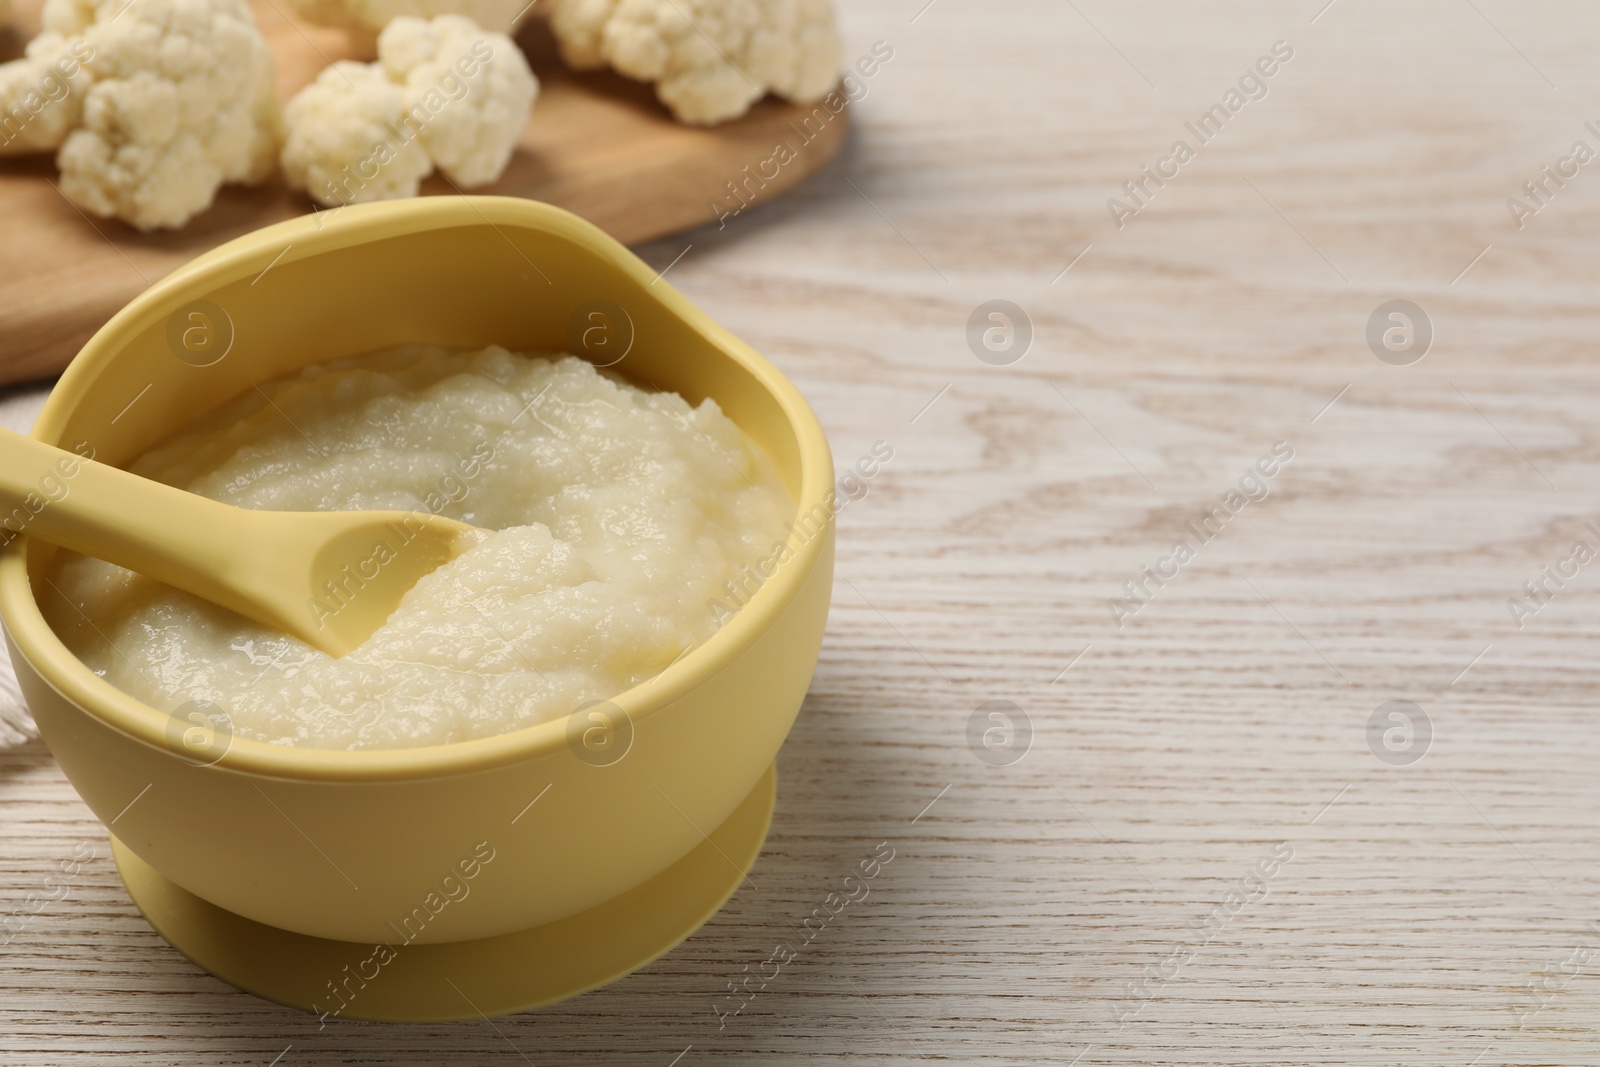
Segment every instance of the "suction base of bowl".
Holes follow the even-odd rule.
[[[767,835],[775,800],[776,770],[774,765],[730,817],[683,859],[630,891],[586,911],[546,925],[474,941],[399,947],[381,967],[373,963],[373,945],[315,938],[258,923],[211,904],[163,877],[113,836],[110,843],[117,868],[134,903],[156,931],[188,959],[229,984],[272,1001],[319,1015],[325,1023],[340,1019],[406,1022],[454,1021],[500,1015],[551,1004],[614,981],[659,957],[698,929],[731,895],[757,858]],[[378,969],[375,977],[348,980],[362,963]],[[343,999],[330,991],[342,983]]]

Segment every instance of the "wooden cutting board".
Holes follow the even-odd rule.
[[[725,184],[772,157],[780,141],[794,148],[794,157],[751,198],[754,204],[773,198],[821,168],[845,142],[849,109],[800,133],[800,120],[812,110],[766,98],[741,120],[707,130],[678,125],[655,99],[651,87],[605,72],[578,75],[562,66],[543,19],[533,18],[518,36],[542,84],[534,113],[507,172],[498,183],[473,192],[530,197],[568,208],[630,245],[717,220],[714,203],[739,206]],[[35,379],[58,373],[93,332],[140,290],[190,259],[244,232],[315,209],[308,197],[288,190],[277,177],[260,188],[223,187],[214,206],[178,232],[142,234],[117,221],[86,217],[56,191],[53,154],[0,161],[0,384]],[[279,93],[285,99],[313,79],[330,60],[352,57],[342,34],[293,22],[275,0],[254,0],[257,17],[277,61]],[[14,58],[36,27],[36,3],[20,3],[19,29],[7,40],[0,33],[0,58]],[[436,175],[423,183],[424,195],[454,195],[450,185]]]

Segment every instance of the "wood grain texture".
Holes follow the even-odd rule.
[[[1120,1064],[1592,1065],[1600,1061],[1599,732],[1600,563],[1589,564],[1519,629],[1505,603],[1580,540],[1599,546],[1600,371],[1596,359],[1600,171],[1585,167],[1518,229],[1505,200],[1593,132],[1600,19],[1578,2],[1106,3],[852,0],[842,9],[852,56],[885,39],[896,51],[856,108],[857,136],[837,164],[781,202],[642,251],[678,286],[795,377],[827,425],[841,469],[884,439],[896,455],[841,516],[836,601],[813,689],[780,762],[778,814],[763,858],[729,906],[688,942],[639,974],[558,1007],[494,1022],[412,1028],[316,1022],[224,987],[169,950],[133,912],[106,859],[103,834],[38,745],[0,756],[0,900],[11,909],[82,839],[100,852],[0,955],[0,1062],[12,1064],[305,1064]],[[1249,504],[1122,630],[1106,605],[1280,439],[1295,449],[1262,502]],[[723,1030],[711,1008],[881,840],[898,851],[864,903],[851,906]],[[1152,163],[1278,39],[1295,57],[1120,230],[1105,201]],[[1000,368],[974,358],[964,332],[974,307],[996,297],[1024,306],[1036,333],[1025,359]],[[1425,309],[1438,335],[1421,363],[1390,367],[1367,348],[1368,316],[1401,297]],[[1007,768],[980,763],[965,741],[975,708],[1013,700],[1032,721],[1032,750]],[[1368,748],[1368,717],[1390,699],[1421,705],[1435,734],[1420,763],[1390,766]],[[1249,870],[1287,844],[1264,896],[1205,924]]]
[[[606,72],[577,74],[563,67],[543,19],[529,18],[517,37],[542,84],[534,113],[504,176],[476,193],[529,197],[575,211],[629,245],[699,226],[741,206],[727,182],[741,183],[743,196],[755,205],[778,196],[822,167],[844,144],[849,124],[849,108],[812,118],[814,109],[766,98],[741,119],[709,130],[675,123],[649,87]],[[87,217],[56,191],[53,155],[0,160],[0,245],[16,257],[0,276],[0,383],[31,380],[59,372],[89,336],[142,288],[203,252],[251,230],[316,209],[316,205],[275,178],[258,188],[223,187],[214,206],[179,231],[142,234],[118,221]],[[279,0],[253,0],[257,17],[278,64],[278,89],[285,101],[331,62],[352,56],[343,33],[291,22]],[[10,42],[9,58],[32,31],[37,3],[22,2],[26,12]],[[451,195],[461,191],[437,172],[423,182],[423,194]],[[781,165],[771,161],[780,141],[793,150]]]

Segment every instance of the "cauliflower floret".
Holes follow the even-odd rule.
[[[549,0],[546,6],[552,31],[556,36],[564,61],[574,69],[583,70],[601,69],[608,65],[608,59],[604,46],[604,30],[617,6],[618,0]]]
[[[91,81],[82,64],[91,51],[81,38],[66,38],[54,31],[45,31],[28,44],[24,58],[0,65],[0,156],[58,149],[71,130],[81,122],[84,97]]]
[[[359,47],[368,48],[375,36],[397,18],[405,16],[427,19],[443,15],[457,15],[469,18],[480,27],[494,33],[509,33],[515,21],[533,5],[527,0],[290,0],[290,5],[299,16],[312,23],[346,30]]]
[[[343,60],[324,70],[317,80],[297,94],[284,109],[287,134],[280,159],[290,188],[308,190],[316,201],[328,205],[415,196],[421,180],[431,171],[433,164],[417,139],[401,140],[405,95],[376,65]]]
[[[97,21],[98,15],[97,0],[47,0],[40,13],[43,31],[58,33],[65,37],[82,35],[85,30]]]
[[[842,52],[830,0],[550,0],[550,23],[567,63],[580,70],[610,65],[626,76],[655,83],[658,96],[681,122],[710,125],[741,116],[769,90],[797,104],[819,100],[836,83]]]
[[[246,0],[46,0],[41,17],[46,30],[30,44],[25,58],[0,67],[0,102],[15,119],[19,103],[30,118],[0,152],[59,148],[60,190],[74,204],[97,215],[120,217],[141,230],[178,227],[210,206],[222,182],[260,182],[271,172],[282,125],[273,92],[273,63]],[[32,108],[35,92],[47,97],[47,107]]]
[[[485,34],[471,20],[458,16],[441,16],[430,21],[402,17],[392,22],[379,38],[379,62],[392,80],[405,86],[407,114],[415,119],[438,112],[439,121],[420,122],[420,140],[437,166],[453,181],[468,188],[488,184],[502,175],[530,114],[539,84],[521,53],[507,36]],[[458,100],[450,95],[459,84],[467,87]],[[462,77],[469,69],[476,73],[472,78]]]
[[[284,114],[288,132],[281,159],[290,187],[304,190],[325,206],[416,195],[421,180],[437,165],[456,184],[473,188],[497,180],[504,171],[531,111],[539,85],[521,52],[506,34],[487,32],[465,17],[446,15],[429,21],[403,16],[392,21],[378,38],[379,63],[336,63],[290,102]]]

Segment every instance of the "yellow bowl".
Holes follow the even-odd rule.
[[[593,322],[632,344],[616,370],[640,385],[676,391],[694,404],[708,395],[770,455],[797,504],[788,557],[723,628],[652,681],[614,697],[611,718],[571,717],[484,739],[433,747],[355,752],[291,748],[235,737],[215,761],[197,758],[170,716],[123,693],[93,674],[62,645],[41,611],[52,547],[32,541],[0,558],[0,607],[23,691],[53,753],[83,799],[141,865],[225,912],[307,937],[348,942],[427,945],[490,938],[562,920],[625,894],[684,858],[756,791],[793,722],[815,666],[829,605],[833,547],[832,462],[823,432],[801,395],[775,368],[692,305],[621,245],[568,212],[518,199],[451,196],[351,207],[282,223],[228,243],[150,287],[104,326],[81,350],[45,405],[32,436],[120,465],[258,382],[325,360],[405,343],[563,350]],[[584,747],[591,736],[611,747],[603,760]]]

